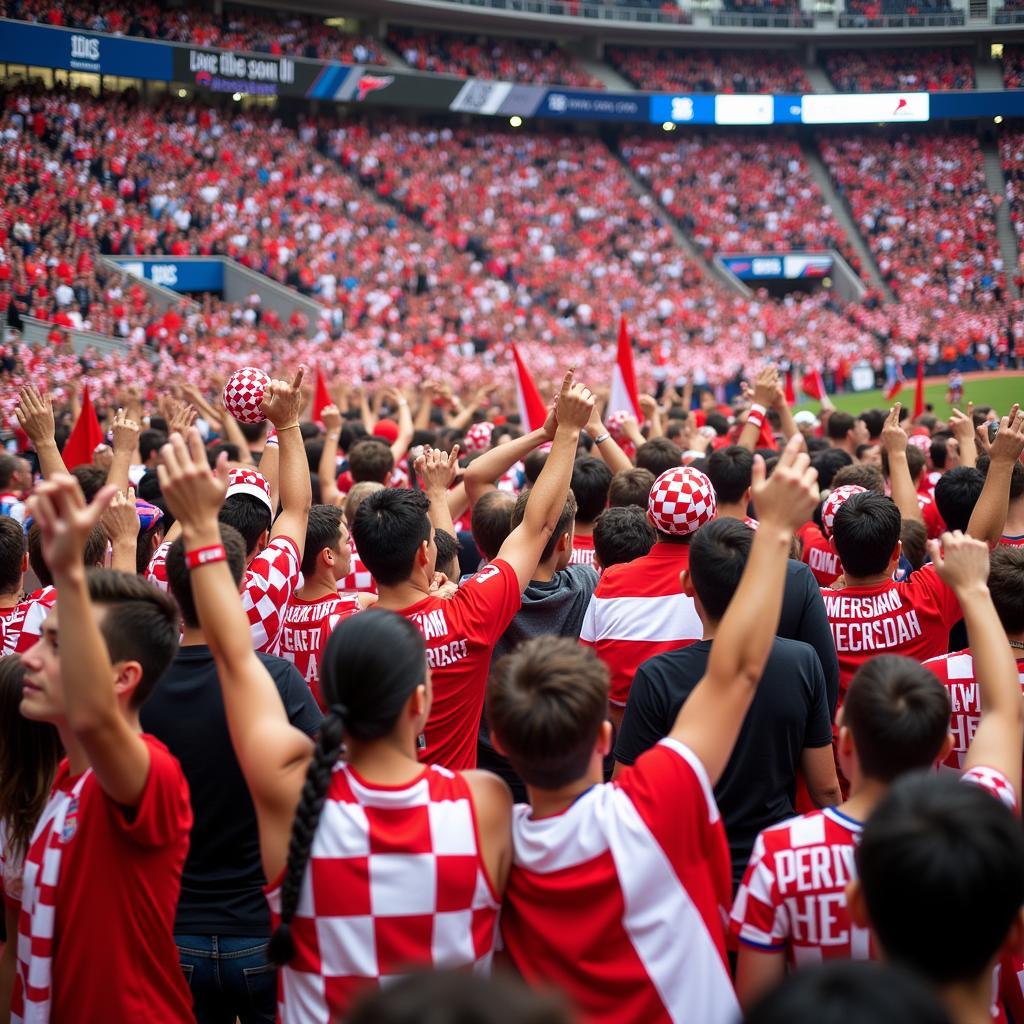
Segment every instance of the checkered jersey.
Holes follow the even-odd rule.
[[[730,922],[730,934],[744,944],[763,951],[784,952],[791,968],[833,960],[868,959],[871,955],[870,932],[853,924],[847,912],[845,890],[848,881],[855,876],[854,851],[860,838],[861,824],[831,808],[804,815],[763,830],[756,840],[747,869],[734,901]]]
[[[53,586],[47,586],[36,591],[17,605],[3,618],[2,647],[2,656],[25,653],[38,641],[42,633],[42,623],[56,602],[57,592]]]
[[[278,974],[279,1024],[326,1024],[344,1018],[355,996],[367,987],[388,984],[414,968],[471,968],[485,973],[490,969],[499,905],[479,851],[472,797],[464,777],[433,765],[405,787],[374,787],[341,762],[335,768],[317,829],[292,928],[296,958]],[[280,882],[266,890],[274,926],[280,918]]]
[[[166,568],[166,561],[171,542],[163,542],[154,552],[145,573],[145,578],[166,593],[169,589]]]
[[[350,541],[351,551],[351,566],[352,570],[349,575],[340,580],[338,586],[339,592],[349,592],[377,594],[377,587],[372,575],[358,556],[354,541]]]
[[[1001,772],[993,768],[981,766],[977,766],[964,773],[961,777],[962,781],[980,787],[999,800],[1016,815],[1020,814],[1019,800],[1015,789],[1010,780]]]
[[[980,688],[976,680],[972,653],[968,649],[936,657],[924,662],[924,667],[930,670],[941,682],[949,694],[951,705],[950,731],[953,737],[953,746],[944,763],[949,767],[962,770],[970,744],[974,737],[982,712]],[[1024,659],[1018,659],[1017,663],[1020,682],[1024,694]]]

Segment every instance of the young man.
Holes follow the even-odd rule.
[[[609,488],[613,478],[612,472],[603,460],[590,457],[578,458],[574,466],[570,485],[577,505],[576,519],[572,533],[573,544],[568,564],[594,567],[594,548],[593,533],[595,520],[607,506]]]
[[[808,524],[801,530],[802,540],[802,561],[808,565],[815,578],[822,587],[830,587],[844,572],[837,552],[831,542],[832,530],[836,513],[845,501],[855,494],[864,493],[866,489],[859,485],[852,484],[835,488],[822,503],[820,530],[814,522]]]
[[[830,414],[826,428],[827,439],[831,447],[841,449],[854,458],[859,445],[866,444],[870,439],[868,430],[863,420],[843,411],[837,410]]]
[[[756,527],[756,521],[748,515],[753,454],[747,448],[735,445],[713,451],[706,460],[705,471],[714,488],[718,504],[717,518],[733,517],[751,527]]]
[[[618,471],[613,477],[608,489],[608,508],[635,506],[646,512],[650,491],[655,481],[654,475],[648,470],[639,467]]]
[[[220,514],[221,521],[237,529],[246,541],[248,562],[242,593],[256,651],[273,652],[280,634],[283,612],[298,582],[309,509],[312,502],[310,476],[298,420],[304,399],[301,388],[305,368],[300,367],[292,382],[280,380],[270,381],[261,408],[277,432],[276,442],[268,445],[261,462],[264,473],[248,468],[235,468],[230,473],[228,495]],[[165,543],[158,549],[147,571],[147,578],[166,590],[165,553],[178,531],[172,528]],[[278,476],[281,510],[276,518],[269,477]]]
[[[285,608],[275,654],[296,666],[323,711],[324,707],[319,688],[319,665],[322,643],[337,624],[345,618],[360,611],[363,606],[360,595],[339,593],[339,582],[350,573],[351,563],[348,532],[341,507],[332,505],[315,505],[310,508],[301,567],[303,586],[295,592]]]
[[[383,485],[367,481],[353,486],[344,500],[345,521],[349,536],[349,543],[351,554],[351,567],[349,575],[339,581],[339,590],[346,592],[368,593],[376,596],[377,590],[372,575],[363,564],[351,539],[352,525],[360,504],[369,494],[381,489]]]
[[[646,517],[646,497],[643,508],[633,504],[610,507],[600,514],[594,525],[595,567],[599,571],[646,556],[657,541],[657,534]]]
[[[776,636],[754,699],[742,727],[733,753],[714,791],[721,812],[732,858],[734,885],[738,885],[758,833],[766,827],[793,816],[797,773],[801,772],[814,805],[823,808],[841,799],[832,754],[831,716],[824,674],[816,651],[806,644]],[[615,745],[616,772],[629,765],[669,733],[683,705],[707,671],[709,657],[723,617],[739,585],[753,539],[752,530],[738,519],[717,519],[697,532],[691,542],[689,567],[682,579],[683,592],[692,597],[704,628],[703,638],[690,646],[656,656],[640,666],[633,681],[623,723]]]
[[[450,600],[432,595],[436,555],[433,527],[453,533],[446,492],[455,472],[455,458],[433,463],[423,491],[384,490],[368,496],[358,511],[353,532],[361,555],[379,585],[379,608],[397,611],[420,629],[426,638],[434,695],[431,713],[422,740],[422,760],[456,770],[475,767],[476,742],[492,648],[521,606],[521,593],[530,583],[545,547],[564,509],[579,434],[589,420],[594,401],[590,390],[572,382],[572,370],[565,376],[556,406],[544,427],[522,439],[530,450],[549,438],[552,449],[527,503],[522,524],[510,533],[494,560],[464,583]]]
[[[18,945],[18,971],[13,1008],[16,1019],[47,1021],[81,1020],[192,1021],[191,1002],[173,943],[173,923],[192,820],[188,788],[179,764],[159,741],[141,732],[138,712],[178,647],[177,609],[170,598],[138,577],[111,571],[85,572],[82,555],[89,535],[115,491],[106,487],[88,507],[74,478],[57,474],[38,487],[28,509],[41,530],[43,552],[60,596],[44,624],[43,638],[22,656],[26,669],[22,715],[56,725],[67,753],[26,857]]]
[[[197,617],[183,541],[180,537],[170,547],[166,563],[169,589],[178,606],[184,627],[181,646],[142,711],[142,727],[162,741],[181,764],[188,783],[194,819],[174,923],[174,937],[193,1000],[193,1011],[198,1024],[216,1024],[236,1015],[243,1020],[273,1020],[276,1004],[276,979],[265,954],[270,934],[270,918],[263,890],[266,880],[262,871],[256,819],[249,794],[231,743],[216,665]],[[280,658],[256,654],[273,681],[291,724],[313,738],[322,721],[309,688],[292,665]],[[220,536],[235,585],[240,587],[245,569],[245,544],[239,532],[221,523]]]
[[[513,821],[514,858],[502,918],[505,947],[515,966],[530,984],[556,986],[570,997],[583,1018],[612,1024],[690,1019],[708,1024],[733,1022],[739,1014],[727,966],[721,911],[730,894],[728,851],[712,789],[724,769],[768,658],[779,614],[792,532],[810,514],[818,495],[801,440],[788,447],[767,483],[762,459],[755,460],[754,493],[762,519],[742,581],[713,648],[706,675],[681,710],[670,735],[612,783],[602,784],[603,760],[611,748],[611,727],[607,720],[607,670],[593,654],[564,640],[533,640],[505,659],[489,685],[487,711],[497,745],[527,784],[531,805],[518,808]]]

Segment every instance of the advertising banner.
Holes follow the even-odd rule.
[[[133,257],[114,257],[112,258],[126,273],[178,292],[222,292],[224,285],[224,263],[219,259],[206,259],[198,258],[177,260],[160,257],[141,258]]]
[[[646,94],[618,94],[595,91],[568,91],[549,89],[537,112],[537,116],[567,119],[624,121],[648,121],[650,113],[650,96]]]
[[[778,253],[780,254],[740,255],[722,255],[718,257],[723,266],[740,280],[779,279],[789,280],[823,278],[830,273],[833,263],[833,255],[826,253]]]
[[[186,83],[198,89],[221,93],[240,93],[249,95],[290,96],[318,98],[331,98],[314,93],[315,87],[332,71],[346,75],[352,68],[273,55],[253,55],[208,48],[177,46],[173,48],[173,81]]]
[[[338,101],[355,103],[370,106],[412,108],[423,110],[448,110],[466,84],[466,80],[452,76],[426,75],[383,68],[358,67],[350,74],[336,91],[333,98]]]

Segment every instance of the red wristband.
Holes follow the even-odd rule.
[[[762,427],[767,412],[766,408],[759,404],[755,403],[750,406],[748,413],[748,422],[758,427]]]
[[[216,544],[196,549],[186,553],[187,569],[192,570],[204,565],[219,561],[226,561],[227,557],[224,545]]]

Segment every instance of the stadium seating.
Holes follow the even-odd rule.
[[[908,47],[894,50],[831,50],[824,53],[824,65],[838,92],[900,91],[905,90],[926,91],[974,89],[975,83],[974,67],[970,52],[962,49],[921,49]]]
[[[723,93],[809,92],[810,86],[804,72],[793,55],[786,53],[775,54],[751,51],[719,50],[692,51],[659,49],[655,50],[636,47],[608,47],[605,58],[638,88],[654,91],[675,91]]]

